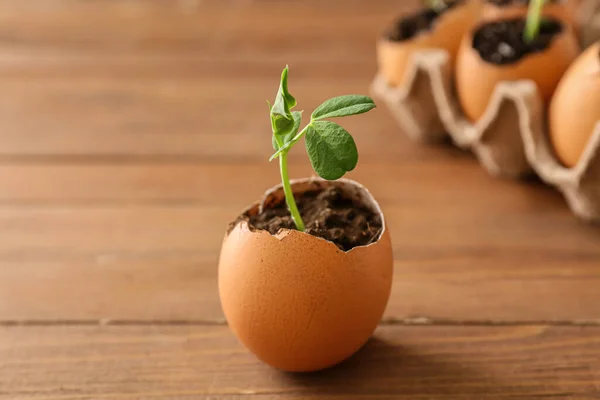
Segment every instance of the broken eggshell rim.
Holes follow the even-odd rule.
[[[527,8],[528,4],[525,3],[527,2],[515,2],[515,1],[507,3],[498,4],[491,0],[483,0],[483,4],[491,7],[504,9],[504,8],[508,7],[512,7]],[[545,3],[548,5],[553,4],[564,4],[568,3],[564,0],[549,0]]]
[[[282,228],[274,235],[263,229],[251,229],[247,220],[243,219],[230,224],[231,227],[225,236],[226,240],[238,227],[244,231],[254,234],[265,234],[283,243],[289,235],[304,235],[312,240],[317,240],[325,242],[329,247],[339,252],[347,254],[367,248],[380,243],[387,230],[384,214],[380,206],[368,189],[359,183],[352,180],[343,178],[333,181],[331,181],[316,177],[289,180],[294,194],[301,194],[313,189],[324,189],[331,186],[337,186],[342,188],[346,193],[355,198],[357,197],[363,204],[380,217],[382,225],[381,229],[377,236],[369,243],[365,245],[356,246],[346,251],[339,248],[332,241],[300,231],[293,229]],[[260,213],[270,199],[274,205],[285,200],[282,184],[278,184],[264,192],[262,200],[253,203],[240,213],[240,216],[248,214],[255,208]]]
[[[403,20],[408,17],[414,16],[415,12],[411,13],[405,13],[399,16],[385,29],[380,34],[378,38],[378,42],[391,44],[401,46],[414,42],[425,37],[430,36],[438,30],[440,25],[444,20],[449,18],[451,14],[462,10],[463,7],[469,6],[469,0],[454,0],[459,3],[448,9],[438,16],[429,29],[420,32],[416,35],[404,40],[392,40],[388,38],[386,34],[388,29],[400,20]],[[422,10],[429,7],[423,6],[418,10]]]
[[[503,12],[508,13],[512,11],[521,11],[526,16],[528,11],[529,5],[524,2],[516,2],[500,4],[495,3],[489,0],[485,0],[483,3],[483,7],[490,9],[498,10],[499,12]],[[544,5],[542,13],[547,14],[549,9],[559,7],[564,7],[564,10],[573,14],[573,17],[577,17],[578,6],[574,5],[567,0],[547,0]],[[498,18],[501,19],[502,17]]]
[[[569,39],[569,35],[577,39],[576,33],[572,26],[556,16],[546,16],[545,18],[557,23],[561,26],[561,31],[555,34],[551,39],[547,47],[538,52],[529,52],[517,60],[506,64],[495,64],[484,59],[474,45],[475,34],[486,25],[505,21],[522,20],[527,20],[527,16],[515,16],[511,17],[489,20],[481,20],[470,29],[464,36],[462,40],[467,44],[470,52],[475,54],[480,65],[492,69],[498,69],[500,70],[512,68],[529,60],[543,57],[549,52],[556,51],[556,47],[564,41]],[[580,55],[582,50],[579,42],[577,42]]]

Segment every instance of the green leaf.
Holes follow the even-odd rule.
[[[296,99],[289,93],[288,86],[288,67],[286,66],[282,72],[280,84],[278,92],[274,103],[271,109],[271,114],[283,116],[291,120],[291,114],[290,110],[296,106]]]
[[[279,89],[274,104],[270,108],[270,114],[273,134],[279,137],[284,137],[291,134],[295,135],[294,129],[295,121],[293,116],[290,110],[296,105],[296,100],[289,92],[287,84],[288,78],[288,67],[286,66],[282,73]]]
[[[275,115],[271,115],[272,128],[273,134],[279,137],[283,137],[289,134],[293,131],[294,123],[293,117],[291,113],[289,118],[285,116],[279,115]]]
[[[301,124],[303,111],[293,111],[292,114],[293,121],[293,125],[292,130],[283,137],[283,143],[284,145],[290,142],[297,134],[299,130]]]
[[[312,117],[313,120],[317,120],[336,117],[341,117],[365,113],[376,107],[373,100],[370,97],[361,95],[347,95],[333,98],[328,100],[323,103],[313,112]]]
[[[345,173],[354,169],[358,161],[358,154],[355,142],[352,137],[346,130],[336,123],[328,121],[315,121],[308,127],[306,135],[306,148],[313,168],[322,179],[335,180],[341,178]]]
[[[270,158],[269,161],[271,161],[276,158],[285,151],[287,151],[292,147],[303,137],[307,130],[310,125],[306,126],[302,131],[298,132],[299,129],[300,121],[298,121],[298,126],[299,127],[295,128],[296,134],[295,136],[291,136],[286,137],[286,140],[281,147],[275,145],[273,146],[276,151]],[[276,143],[276,141],[273,142]]]
[[[292,147],[290,143],[298,133],[301,124],[302,116],[303,111],[294,111],[291,113],[293,120],[292,126],[289,131],[281,133],[282,132],[278,131],[273,135],[272,140],[273,148],[276,150],[280,150],[276,137],[280,138],[281,142],[283,146]],[[274,157],[270,158],[273,159]]]

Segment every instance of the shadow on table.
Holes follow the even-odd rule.
[[[490,394],[499,390],[497,383],[488,377],[481,376],[478,371],[458,364],[443,360],[442,355],[430,354],[418,354],[410,349],[391,344],[381,339],[373,338],[353,357],[335,367],[319,372],[303,374],[284,374],[285,379],[296,387],[301,394],[337,395],[374,395],[392,398],[399,396],[433,396],[437,398],[451,399],[455,396]]]

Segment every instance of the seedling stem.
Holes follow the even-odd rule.
[[[524,39],[526,43],[529,43],[536,39],[539,33],[540,29],[542,10],[546,0],[531,0],[529,5],[527,19],[525,28],[524,33]]]
[[[427,0],[426,2],[430,8],[437,12],[438,13],[442,11],[446,8],[447,8],[447,5],[445,0]]]
[[[288,163],[287,159],[288,153],[288,149],[280,154],[279,159],[280,169],[280,173],[284,192],[287,205],[293,220],[296,226],[297,230],[301,231],[305,231],[305,225],[297,206],[293,192],[291,186],[288,171]],[[281,142],[280,146],[284,145]]]

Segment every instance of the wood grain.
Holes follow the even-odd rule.
[[[176,73],[145,77],[115,74],[108,77],[79,77],[66,70],[63,77],[46,76],[18,77],[10,75],[4,78],[0,71],[0,84],[10,95],[0,99],[0,114],[5,128],[0,133],[0,157],[9,160],[35,156],[42,157],[76,157],[87,159],[91,157],[189,157],[212,160],[255,160],[265,164],[272,152],[268,112],[266,100],[272,101],[277,89],[277,80],[284,64],[276,62],[260,68],[263,72],[258,76],[253,74],[251,79],[220,77],[211,70],[196,72],[202,76],[183,77]],[[408,140],[397,131],[396,124],[382,106],[371,114],[346,119],[341,124],[355,135],[362,159],[384,158],[393,160],[403,156],[394,150],[407,144]],[[327,98],[338,94],[369,93],[369,81],[374,70],[358,79],[338,77],[335,71],[320,75],[310,74],[314,66],[291,65],[291,88],[301,101],[301,107],[309,112]],[[136,65],[142,70],[146,65]],[[113,74],[110,69],[105,74]]]
[[[276,168],[270,164],[240,163],[236,164],[181,162],[86,163],[82,162],[7,164],[0,166],[0,222],[5,229],[0,231],[0,290],[6,300],[0,303],[0,320],[70,320],[219,321],[223,319],[216,288],[218,254],[224,228],[246,205],[258,199],[263,190],[278,180]],[[598,230],[578,223],[568,211],[559,195],[540,185],[495,180],[487,176],[472,159],[450,149],[420,149],[424,154],[396,162],[365,162],[349,176],[368,185],[385,210],[394,240],[396,274],[386,319],[428,318],[435,320],[486,322],[544,321],[549,322],[600,322],[599,263]],[[291,165],[297,177],[311,173],[307,162]],[[235,189],[237,196],[226,196]]]
[[[285,374],[263,365],[239,345],[226,327],[192,326],[137,326],[63,327],[0,327],[0,399],[20,400],[44,398],[48,400],[135,398],[181,399],[293,398],[346,399],[468,399],[477,400],[554,398],[559,399],[597,399],[600,394],[600,329],[536,326],[500,327],[381,327],[373,340],[353,358],[336,368],[316,374],[300,375]]]
[[[227,224],[249,203],[258,199],[261,191],[278,178],[272,165],[240,164],[151,163],[99,164],[41,164],[0,166],[0,204],[0,261],[0,292],[6,300],[0,303],[0,320],[178,320],[217,321],[222,319],[216,288],[216,269],[221,239]],[[541,186],[494,180],[485,175],[470,158],[444,158],[440,151],[440,160],[433,158],[396,163],[367,163],[350,176],[368,185],[382,204],[393,236],[396,269],[394,287],[385,319],[425,317],[437,320],[482,322],[543,321],[600,321],[599,230],[581,224],[572,217],[558,195]],[[299,176],[310,172],[307,164],[293,164]],[[235,197],[226,196],[234,187],[237,191]]]
[[[120,321],[162,322],[167,321],[217,322],[224,321],[217,292],[216,256],[183,251],[162,253],[157,251],[139,254],[107,254],[94,257],[80,256],[65,260],[48,255],[38,260],[0,261],[0,320],[37,322]],[[475,324],[509,324],[535,321],[560,324],[600,324],[598,307],[600,278],[595,257],[574,262],[565,257],[526,255],[520,264],[511,263],[510,257],[497,252],[467,254],[449,252],[405,256],[396,261],[392,294],[383,322],[406,321],[410,323]]]
[[[384,24],[396,13],[415,7],[417,0],[402,1],[380,0],[365,7],[362,0],[345,1],[342,8],[339,2],[324,2],[317,0],[280,2],[236,0],[194,0],[165,2],[160,0],[133,0],[110,2],[95,0],[82,2],[75,0],[52,0],[41,6],[37,0],[23,0],[15,4],[9,0],[3,0],[0,4],[0,22],[3,27],[2,41],[13,45],[81,49],[95,49],[104,51],[127,50],[177,52],[207,52],[218,55],[232,52],[263,57],[270,55],[291,57],[296,56],[319,58],[323,56],[353,58],[357,50],[374,52],[372,43]]]
[[[277,78],[284,65],[290,64],[293,89],[303,108],[311,110],[328,97],[345,93],[365,93],[375,72],[374,41],[391,14],[413,7],[416,2],[381,1],[356,14],[357,1],[349,3],[342,10],[315,2],[297,2],[197,1],[158,2],[133,1],[119,2],[54,0],[41,8],[36,1],[27,0],[17,6],[5,1],[0,3],[0,82],[6,95],[0,100],[0,117],[4,123],[0,135],[0,155],[7,157],[40,156],[142,156],[155,155],[265,159],[271,152],[265,100],[272,100],[277,88]],[[392,144],[404,141],[393,134],[395,123],[384,111],[349,121],[347,127],[358,134],[380,139],[358,141],[363,157],[394,156]],[[277,33],[284,27],[295,35],[283,36]]]
[[[190,160],[174,161],[137,161],[117,160],[96,162],[84,159],[66,161],[36,161],[0,163],[0,205],[104,205],[192,203],[205,206],[226,205],[240,208],[258,200],[266,190],[280,182],[278,165],[265,159],[261,161],[222,161],[206,162]],[[523,182],[494,179],[481,169],[473,158],[450,147],[435,148],[411,145],[406,145],[395,149],[398,160],[360,160],[355,170],[347,174],[348,178],[363,182],[382,204],[400,204],[436,208],[441,195],[459,211],[478,207],[474,212],[480,213],[505,211],[509,213],[550,214],[561,214],[566,208],[561,196],[549,188],[535,182]],[[295,178],[315,175],[303,150],[293,150],[301,159],[289,164],[290,175]],[[573,229],[577,224],[568,224]]]
[[[307,112],[329,97],[346,93],[367,93],[376,69],[374,44],[378,34],[397,14],[415,8],[419,1],[304,0],[280,2],[268,0],[47,0],[0,0],[0,200],[0,399],[293,399],[528,400],[543,398],[590,400],[600,398],[600,229],[577,222],[559,194],[535,181],[512,182],[489,178],[472,156],[446,145],[430,147],[411,144],[382,105],[371,113],[341,122],[354,135],[360,151],[360,166],[348,176],[367,185],[383,207],[394,241],[395,275],[389,306],[374,339],[357,356],[337,368],[311,375],[286,375],[263,365],[239,345],[225,325],[217,293],[217,255],[226,224],[278,180],[276,165],[266,162],[272,152],[265,100],[273,98],[282,66],[290,64],[290,88]],[[291,175],[299,177],[312,173],[303,150],[294,150],[291,159]]]

